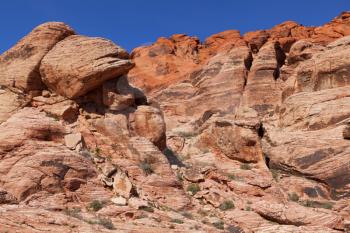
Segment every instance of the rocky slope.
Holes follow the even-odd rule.
[[[160,38],[153,45],[137,48],[130,54],[107,39],[82,36],[63,23],[50,22],[40,25],[0,57],[0,231],[5,232],[233,232],[348,232],[350,228],[350,80],[350,13],[344,12],[329,23],[319,27],[308,27],[289,21],[267,30],[246,33],[243,37],[238,31],[230,30],[209,37],[202,43],[197,38],[178,34],[168,38]]]

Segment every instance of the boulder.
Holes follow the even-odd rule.
[[[128,60],[129,56],[125,50],[106,39],[86,37],[87,36],[74,35],[67,38],[56,45],[42,60],[40,68],[40,72],[43,82],[52,90],[63,96],[70,98],[75,98],[83,95],[99,86],[105,81],[127,73],[133,66],[132,62]]]
[[[49,22],[38,26],[31,32],[23,38],[13,47],[0,56],[0,85],[16,87],[26,91],[36,90],[40,90],[44,88],[39,71],[39,67],[42,59],[58,42],[71,35],[75,34],[72,28],[61,22]]]
[[[160,110],[154,107],[150,106],[143,106],[138,107],[134,114],[134,120],[133,124],[135,132],[140,136],[144,137],[148,139],[157,146],[160,150],[164,150],[166,146],[166,139],[165,132],[166,128],[163,116]]]

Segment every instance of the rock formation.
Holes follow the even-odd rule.
[[[6,232],[227,232],[233,233],[268,232],[348,232],[350,228],[350,80],[350,12],[344,12],[329,23],[318,27],[307,27],[291,21],[285,22],[270,29],[240,35],[239,31],[230,30],[213,35],[201,43],[198,38],[180,34],[158,39],[153,45],[136,48],[130,55],[123,49],[109,40],[78,35],[64,23],[51,22],[40,25],[0,57],[0,230]]]

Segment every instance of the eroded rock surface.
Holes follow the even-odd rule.
[[[166,38],[160,38],[154,44],[137,48],[129,55],[125,50],[105,39],[80,36],[63,23],[48,23],[40,26],[0,57],[0,200],[0,229],[5,231],[32,232],[46,231],[79,232],[227,232],[241,233],[260,232],[348,232],[350,228],[350,156],[349,56],[350,46],[350,13],[344,12],[329,23],[318,27],[306,27],[290,20],[270,29],[241,34],[236,30],[230,30],[212,35],[201,43],[198,38],[179,34]]]

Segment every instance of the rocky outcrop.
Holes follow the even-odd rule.
[[[40,66],[40,72],[43,81],[48,87],[61,95],[71,98],[78,97],[94,89],[99,86],[105,81],[109,79],[115,78],[128,72],[133,66],[132,62],[128,60],[128,53],[108,40],[100,38],[92,38],[76,35],[67,38],[56,45],[43,59]]]
[[[13,47],[0,56],[0,85],[11,87],[16,87],[25,91],[40,90],[44,88],[41,79],[39,71],[39,67],[42,59],[58,42],[71,35],[76,33],[68,26],[63,23],[57,22],[50,22],[38,26],[30,33],[22,39]]]
[[[41,25],[0,58],[0,67],[10,79],[0,79],[0,229],[7,231],[33,232],[42,231],[87,232],[266,232],[348,232],[350,228],[349,187],[350,122],[349,113],[349,36],[350,14],[345,12],[324,26],[306,27],[289,20],[270,29],[240,35],[239,31],[230,30],[210,36],[202,43],[195,37],[178,34],[168,38],[160,38],[154,44],[135,49],[130,57],[126,51],[106,39],[78,36],[64,23],[52,23]],[[28,62],[20,72],[17,68],[26,58]],[[26,46],[32,47],[28,56]],[[7,83],[16,78],[19,82]]]

